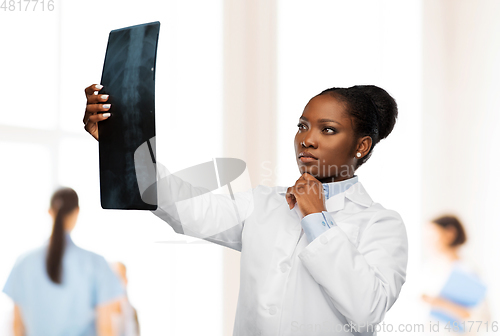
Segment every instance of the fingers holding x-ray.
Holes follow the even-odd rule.
[[[249,175],[244,161],[232,158],[219,158],[184,169],[173,174],[163,165],[155,160],[156,154],[150,149],[156,146],[149,146],[146,141],[136,151],[134,155],[138,185],[142,199],[145,203],[158,205],[159,211],[163,212],[168,218],[167,223],[181,225],[183,232],[189,231],[191,235],[204,238],[218,234],[242,223],[253,211],[253,195]],[[154,137],[148,141],[154,144]],[[179,223],[169,223],[174,220]]]

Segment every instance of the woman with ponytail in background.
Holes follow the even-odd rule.
[[[51,199],[49,213],[53,219],[53,230],[48,243],[19,257],[10,274],[3,290],[15,302],[13,327],[15,336],[48,336],[96,335],[101,336],[114,335],[111,322],[111,315],[119,309],[119,301],[124,292],[120,282],[103,257],[75,245],[70,236],[71,231],[75,226],[79,212],[78,195],[72,188],[61,188],[54,193]]]

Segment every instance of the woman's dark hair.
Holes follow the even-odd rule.
[[[357,139],[364,136],[370,136],[372,139],[372,145],[367,155],[357,161],[356,169],[368,160],[376,144],[390,134],[394,127],[398,113],[396,101],[382,88],[372,85],[357,85],[347,88],[330,88],[323,91],[318,95],[328,94],[345,104],[346,111],[354,122],[354,132]]]
[[[445,229],[454,228],[456,233],[455,239],[450,243],[449,247],[459,246],[465,243],[467,239],[466,233],[464,227],[460,221],[456,216],[450,215],[444,215],[437,218],[431,221],[431,222],[440,226]]]
[[[50,208],[54,211],[55,215],[54,223],[47,254],[46,263],[46,270],[51,280],[55,283],[60,284],[61,282],[62,268],[62,261],[64,253],[65,243],[65,234],[64,223],[66,216],[73,212],[79,206],[77,193],[72,188],[60,188],[53,193],[50,203]]]

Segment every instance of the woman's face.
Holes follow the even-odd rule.
[[[301,117],[299,119],[298,130],[294,140],[297,164],[301,174],[307,172],[323,183],[344,180],[353,176],[357,159],[354,158],[356,155],[357,142],[355,138],[352,121],[345,111],[344,105],[336,99],[328,95],[320,95],[311,99],[306,106]],[[311,159],[301,159],[300,156],[305,150],[315,157]]]
[[[425,240],[429,243],[428,245],[441,252],[444,252],[451,248],[450,244],[454,241],[456,233],[454,227],[446,228],[442,227],[439,225],[432,222],[428,222],[426,226],[425,236]]]

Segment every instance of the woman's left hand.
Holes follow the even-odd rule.
[[[304,173],[296,182],[294,186],[287,188],[286,199],[290,209],[292,209],[295,205],[296,202],[300,210],[304,217],[308,215],[308,214],[326,211],[325,198],[322,183],[314,177],[308,173]]]
[[[424,294],[422,294],[421,298],[423,301],[432,305],[435,305],[437,297],[436,299],[436,297],[432,297],[428,295]]]
[[[421,298],[424,301],[430,304],[434,308],[439,308],[459,317],[463,319],[469,318],[471,314],[467,308],[451,301],[445,299],[441,297],[437,296],[434,297],[423,294]]]

